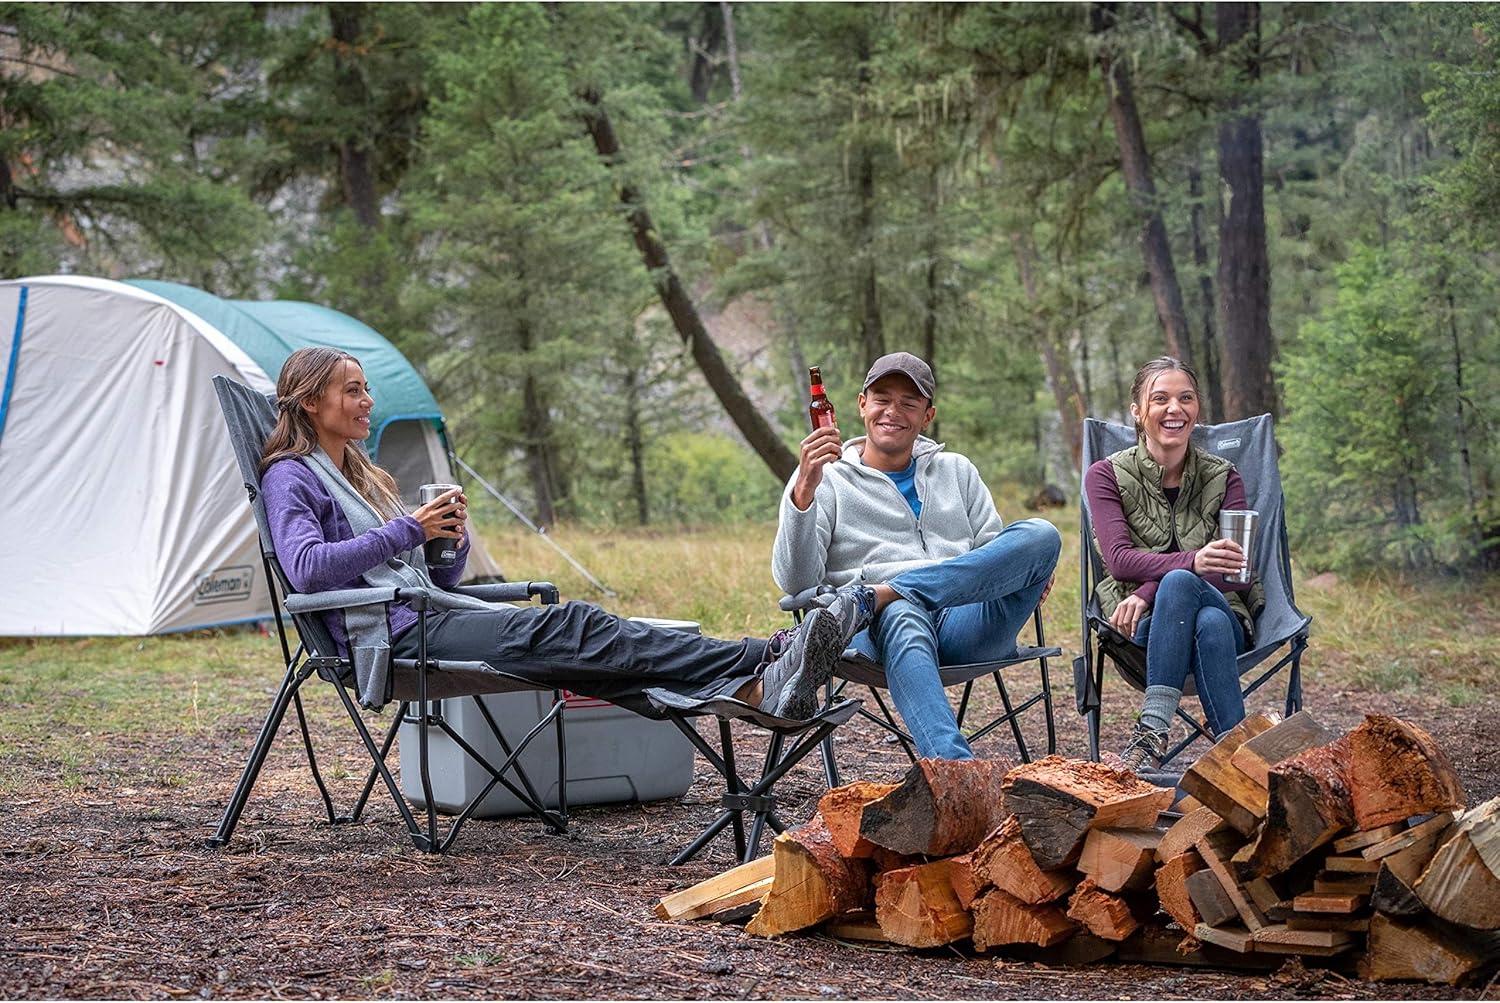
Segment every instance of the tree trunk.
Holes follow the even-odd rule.
[[[370,102],[369,91],[359,65],[359,50],[369,9],[362,3],[330,3],[328,9],[332,34],[335,69],[334,95],[337,106],[347,111],[368,109]],[[367,230],[377,230],[381,224],[373,155],[368,136],[346,135],[339,136],[338,145],[339,173],[343,197],[358,223]]]
[[[1159,320],[1162,326],[1168,352],[1187,364],[1192,364],[1193,355],[1183,299],[1164,222],[1161,213],[1143,130],[1136,105],[1128,65],[1116,59],[1109,45],[1100,46],[1097,60],[1105,80],[1109,109],[1120,153],[1122,174],[1142,221],[1141,244]],[[1117,21],[1116,4],[1096,3],[1091,12],[1092,31],[1097,35],[1105,34]]]
[[[701,104],[707,102],[718,67],[715,55],[724,41],[724,28],[722,17],[723,4],[701,3],[699,7],[699,20],[701,35],[695,36],[690,34],[687,39],[691,57],[689,84],[695,100]]]
[[[1220,179],[1231,195],[1221,228],[1219,254],[1219,315],[1224,349],[1224,419],[1235,420],[1278,410],[1271,368],[1274,350],[1270,325],[1270,276],[1265,227],[1262,130],[1254,95],[1260,76],[1259,3],[1222,2],[1215,5],[1219,50],[1233,57],[1242,51],[1239,76],[1242,91],[1231,98],[1218,133]]]
[[[1476,558],[1482,558],[1484,551],[1484,536],[1469,447],[1465,414],[1466,392],[1463,369],[1463,353],[1457,324],[1455,299],[1451,291],[1445,288],[1450,338],[1452,343],[1455,386],[1454,408],[1455,412],[1455,428],[1469,511],[1471,530],[1471,542]]]
[[[1074,470],[1078,469],[1081,461],[1082,425],[1087,413],[1084,397],[1075,371],[1064,347],[1059,345],[1054,323],[1042,315],[1032,264],[1035,254],[1030,229],[1014,231],[1011,240],[1023,289],[1035,316],[1034,328],[1047,373],[1048,383],[1060,417],[1064,439],[1068,446]]]
[[[1195,162],[1189,169],[1188,175],[1191,204],[1190,216],[1194,262],[1198,274],[1202,333],[1201,354],[1202,377],[1208,397],[1208,411],[1201,417],[1206,421],[1219,420],[1224,413],[1223,390],[1221,380],[1215,322],[1215,300],[1213,280],[1209,272],[1209,255],[1204,237],[1202,180],[1199,166]]]
[[[522,429],[527,466],[533,488],[537,524],[545,527],[554,525],[556,521],[554,498],[555,483],[551,460],[551,426],[550,417],[537,381],[530,369],[530,356],[533,345],[530,323],[523,318],[518,324],[519,347],[524,364],[528,367],[523,379],[523,400]]]
[[[929,168],[927,190],[925,255],[926,259],[923,314],[923,357],[933,372],[935,384],[938,369],[937,360],[937,339],[939,304],[939,264],[940,250],[937,232],[941,199],[938,168],[935,164]],[[928,434],[935,439],[941,439],[936,418]]]
[[[645,527],[649,522],[649,507],[644,468],[644,447],[641,414],[641,395],[640,372],[633,363],[627,362],[625,376],[625,403],[626,443],[630,458],[632,494],[635,501],[638,524]]]
[[[857,299],[861,304],[860,337],[867,367],[885,353],[879,297],[874,239],[875,177],[873,150],[868,142],[861,141],[858,148],[857,209],[858,268]],[[868,40],[862,36],[859,43],[858,100],[864,102],[871,78],[869,63],[871,57]]]
[[[799,461],[749,399],[707,331],[691,299],[672,266],[670,258],[638,188],[628,180],[617,179],[616,188],[636,244],[660,298],[709,385],[749,445],[779,480],[789,480]],[[589,88],[580,95],[587,106],[584,122],[597,153],[612,168],[621,154],[619,142],[598,91]]]

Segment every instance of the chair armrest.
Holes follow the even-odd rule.
[[[510,582],[478,585],[460,586],[448,590],[456,593],[489,602],[529,601],[533,597],[537,597],[543,605],[554,605],[560,602],[560,590],[550,582],[540,582]]]
[[[822,605],[816,602],[819,596],[830,594],[835,590],[826,583],[800,591],[794,595],[784,595],[779,602],[780,609],[787,612],[805,611],[816,605]]]
[[[390,602],[403,599],[426,598],[427,592],[421,589],[355,588],[304,594],[290,594],[285,597],[285,605],[288,611],[294,614],[324,611]]]

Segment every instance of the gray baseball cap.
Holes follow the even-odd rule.
[[[928,364],[921,359],[907,352],[898,352],[885,355],[876,360],[866,376],[861,392],[867,392],[871,385],[885,376],[898,373],[907,376],[922,394],[930,401],[934,398],[935,384],[934,375]]]

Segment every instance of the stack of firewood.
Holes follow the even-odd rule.
[[[1263,714],[1249,717],[1204,754],[1182,778],[1183,798],[1113,766],[1057,757],[1013,767],[1003,762],[920,760],[899,784],[854,783],[828,792],[812,822],[776,837],[771,854],[662,899],[656,910],[662,919],[749,918],[747,932],[768,937],[816,927],[838,936],[927,948],[969,939],[976,950],[1004,949],[1059,963],[1085,963],[1112,956],[1122,960],[1267,967],[1292,954],[1354,964],[1365,977],[1456,983],[1481,972],[1500,950],[1500,797],[1468,811],[1452,765],[1423,730],[1396,718],[1373,714],[1346,735],[1334,736],[1303,711],[1279,723]]]

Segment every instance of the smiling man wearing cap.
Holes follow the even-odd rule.
[[[1062,541],[1056,529],[1045,520],[1031,519],[1004,525],[975,466],[922,434],[934,419],[935,382],[930,366],[912,354],[900,352],[880,357],[869,370],[857,403],[866,434],[842,443],[837,427],[817,429],[802,441],[799,466],[784,492],[772,561],[773,579],[790,595],[827,583],[838,589],[828,608],[839,616],[846,643],[883,662],[892,697],[922,757],[965,759],[973,756],[958,727],[938,674],[938,663],[968,663],[1005,657],[1015,651],[1017,634],[1050,587]]]

